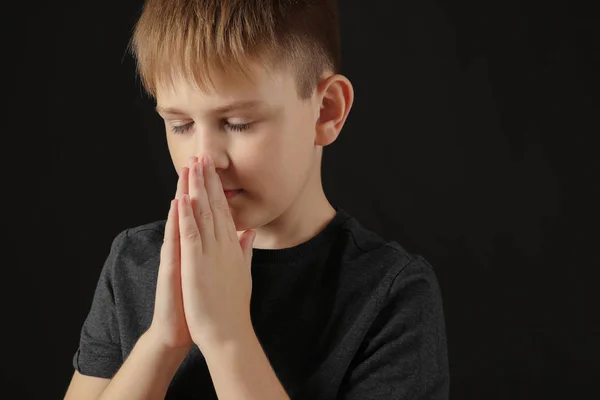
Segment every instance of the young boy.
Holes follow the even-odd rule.
[[[445,326],[440,290],[433,269],[421,256],[408,254],[397,242],[383,240],[338,206],[330,204],[323,191],[320,172],[323,147],[335,142],[351,108],[354,94],[350,81],[340,74],[340,53],[336,3],[332,0],[147,0],[133,37],[132,46],[144,88],[156,99],[158,113],[164,119],[169,150],[180,180],[167,219],[124,230],[113,239],[73,361],[75,371],[65,398],[70,399],[367,399],[448,399],[449,381]]]

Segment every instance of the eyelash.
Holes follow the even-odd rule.
[[[231,124],[225,121],[224,125],[227,129],[228,128],[233,131],[240,132],[245,131],[249,129],[251,124],[250,123],[240,124]],[[192,125],[192,123],[190,123],[185,125],[179,126],[172,126],[171,128],[174,134],[183,134],[187,132],[191,129]]]

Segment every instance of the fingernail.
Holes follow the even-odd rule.
[[[210,155],[205,155],[203,159],[204,161],[204,165],[209,166],[211,165],[212,161],[212,159]]]
[[[195,166],[195,171],[198,176],[202,176],[202,163],[197,163]]]
[[[189,195],[188,194],[184,194],[183,196],[183,200],[185,205],[189,205],[190,201]]]

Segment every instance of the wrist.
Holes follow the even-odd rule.
[[[144,345],[148,347],[152,350],[169,357],[177,359],[179,358],[183,359],[191,349],[194,343],[188,345],[180,346],[173,346],[164,341],[159,333],[151,329],[149,329],[142,334],[139,340],[143,342]]]
[[[214,336],[209,338],[205,337],[194,341],[196,343],[203,354],[210,357],[210,353],[219,354],[230,352],[234,352],[241,348],[243,348],[258,342],[253,326],[251,324],[242,327],[227,335]]]

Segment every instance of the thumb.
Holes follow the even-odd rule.
[[[253,245],[256,234],[253,230],[246,230],[240,237],[240,244],[242,248],[243,254],[248,266],[250,267],[252,258],[252,253]]]

